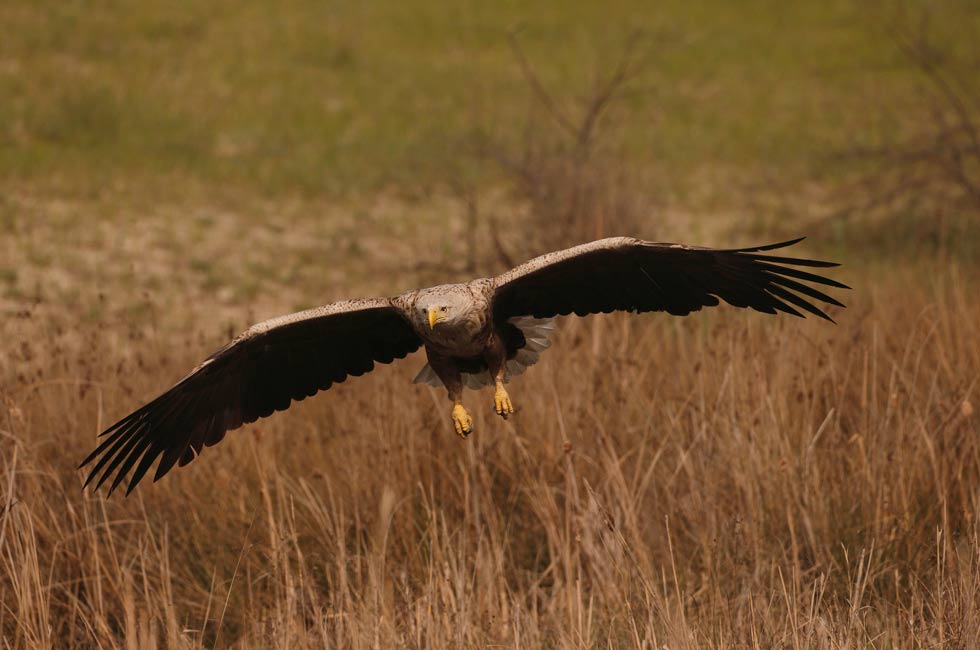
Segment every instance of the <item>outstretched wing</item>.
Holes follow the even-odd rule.
[[[764,252],[793,245],[802,239],[749,248],[723,250],[645,241],[622,237],[601,240],[541,256],[496,277],[493,301],[494,318],[498,323],[522,314],[540,318],[573,313],[578,315],[619,310],[640,312],[665,311],[674,315],[686,315],[703,307],[719,305],[719,298],[732,305],[768,313],[783,312],[802,317],[801,310],[828,320],[833,320],[809,299],[843,307],[841,302],[810,285],[815,284],[847,289],[845,284],[795,267],[835,267],[835,263],[768,255]]]
[[[155,481],[167,473],[177,461],[182,466],[194,459],[204,447],[218,443],[229,430],[289,407],[292,400],[301,400],[351,376],[359,376],[373,369],[375,362],[389,363],[418,349],[421,343],[402,311],[386,299],[368,299],[333,304],[265,321],[252,327],[209,358],[166,392],[102,432],[103,442],[82,462],[81,467],[98,459],[87,477],[86,486],[97,477],[96,490],[114,473],[110,494],[136,465],[127,489],[128,495],[158,457]]]

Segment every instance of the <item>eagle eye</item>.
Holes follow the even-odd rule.
[[[446,312],[448,309],[448,307],[446,306],[442,306],[441,309],[442,312]]]

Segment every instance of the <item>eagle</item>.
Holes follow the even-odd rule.
[[[347,379],[369,373],[377,363],[388,364],[424,347],[428,362],[414,381],[445,387],[452,405],[451,420],[456,433],[465,438],[473,431],[473,419],[462,403],[463,387],[494,386],[494,412],[506,419],[516,410],[504,384],[536,361],[545,349],[557,315],[660,311],[680,317],[723,302],[771,314],[812,315],[834,322],[813,300],[844,308],[841,302],[811,285],[849,289],[845,284],[798,267],[838,267],[838,263],[772,255],[768,252],[794,245],[804,238],[748,248],[716,249],[617,236],[545,254],[497,276],[409,291],[394,297],[342,301],[257,323],[218,350],[165,392],[101,432],[102,442],[78,467],[93,463],[84,485],[94,484],[96,490],[111,478],[110,495],[132,471],[125,494],[129,494],[158,459],[154,480],[195,459],[205,448],[219,443],[228,431],[270,415]]]

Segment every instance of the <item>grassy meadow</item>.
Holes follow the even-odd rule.
[[[970,73],[980,61],[980,13],[970,3],[728,2],[485,3],[151,2],[13,2],[0,5],[0,475],[0,648],[972,648],[980,638],[980,203],[980,147],[970,150],[971,123],[980,124],[980,94]],[[159,393],[232,336],[257,320],[331,301],[496,273],[532,254],[610,233],[723,247],[809,235],[794,251],[844,263],[828,273],[853,287],[828,323],[719,308],[681,319],[659,314],[564,318],[543,361],[509,385],[518,412],[506,423],[493,414],[490,391],[464,395],[477,431],[463,442],[454,435],[444,392],[409,383],[425,360],[416,354],[235,432],[191,464],[124,497],[83,492],[77,466],[105,427]],[[923,31],[935,49],[925,50],[951,95],[902,49],[895,25]]]

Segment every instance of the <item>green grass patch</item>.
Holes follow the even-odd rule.
[[[757,0],[741,3],[619,0],[603,3],[495,3],[451,7],[432,1],[351,5],[298,0],[274,4],[252,2],[172,3],[154,0],[137,4],[116,1],[7,3],[0,10],[5,33],[0,49],[0,177],[43,183],[53,178],[76,188],[143,182],[148,178],[194,179],[205,187],[234,188],[272,196],[288,193],[325,196],[442,182],[459,164],[461,143],[480,131],[520,140],[532,94],[507,43],[507,33],[515,28],[530,61],[566,111],[576,112],[597,78],[617,58],[629,33],[643,29],[647,63],[610,119],[618,125],[608,136],[632,164],[661,166],[672,184],[707,166],[760,167],[793,173],[845,145],[889,136],[889,120],[874,116],[875,107],[906,103],[917,79],[883,32],[880,15],[849,1],[786,4]],[[978,13],[961,2],[946,2],[953,11],[935,11],[934,28],[946,42],[965,45]]]

